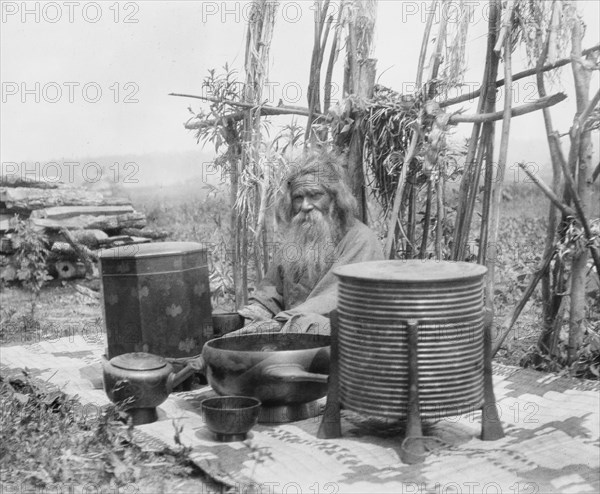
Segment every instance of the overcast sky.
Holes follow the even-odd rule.
[[[187,106],[199,109],[198,101],[169,97],[168,92],[201,93],[201,83],[210,68],[220,69],[226,62],[241,70],[244,58],[244,40],[248,9],[247,2],[150,1],[146,2],[3,2],[1,25],[1,77],[2,81],[1,158],[3,163],[67,159],[127,153],[140,154],[158,152],[175,153],[200,149],[191,134],[182,127],[188,117]],[[313,31],[312,2],[280,0],[271,54],[270,81],[272,103],[276,105],[281,97],[285,103],[305,106]],[[429,1],[379,1],[374,57],[378,59],[378,82],[405,93],[414,81],[419,48]],[[541,116],[514,118],[512,140],[516,159],[545,159],[547,155]],[[475,88],[481,78],[487,21],[483,8],[488,2],[474,0],[469,3],[472,22],[469,40],[467,88]],[[570,100],[553,109],[559,131],[568,131],[574,108],[570,70],[564,70],[561,83]],[[599,1],[581,1],[588,27],[584,47],[599,43]],[[533,79],[527,79],[516,88],[515,105],[535,100]],[[524,60],[517,54],[515,72],[524,66]],[[592,94],[598,87],[597,72],[592,85]],[[467,133],[471,128],[463,124],[458,133]]]

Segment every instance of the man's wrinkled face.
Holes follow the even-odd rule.
[[[316,182],[314,175],[306,175],[297,180],[294,184],[292,190],[292,211],[294,216],[301,212],[307,214],[314,210],[318,211],[324,215],[328,214],[332,201],[331,197],[324,187]]]
[[[294,246],[294,257],[285,260],[285,269],[293,278],[296,282],[306,274],[309,281],[314,283],[330,267],[332,250],[337,243],[337,235],[338,229],[332,211],[334,204],[333,199],[323,186],[319,184],[314,175],[307,174],[300,177],[292,184],[291,190],[292,210],[293,216],[287,232],[286,242]]]

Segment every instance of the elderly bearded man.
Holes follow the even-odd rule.
[[[244,328],[227,336],[271,331],[329,334],[329,320],[326,316],[337,307],[337,277],[331,272],[335,267],[365,261],[383,259],[381,245],[375,233],[355,218],[356,202],[344,180],[341,157],[325,151],[305,155],[284,179],[282,193],[277,205],[276,217],[278,222],[286,227],[282,245],[265,277],[257,287],[248,305],[238,311],[247,321]]]

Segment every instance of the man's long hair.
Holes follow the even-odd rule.
[[[322,186],[332,199],[332,218],[339,228],[343,236],[355,222],[355,213],[357,209],[357,202],[346,183],[343,165],[344,157],[333,152],[320,149],[315,151],[308,151],[298,159],[290,163],[290,169],[282,183],[276,210],[276,218],[279,223],[290,225],[294,215],[292,207],[292,189],[294,181],[305,175],[314,175],[316,183]]]

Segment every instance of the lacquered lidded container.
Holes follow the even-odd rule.
[[[105,250],[100,255],[100,273],[102,281],[103,312],[108,344],[108,359],[129,352],[146,352],[170,358],[180,358],[199,354],[205,342],[213,336],[207,252],[200,244],[191,242],[164,242],[121,246]]]

